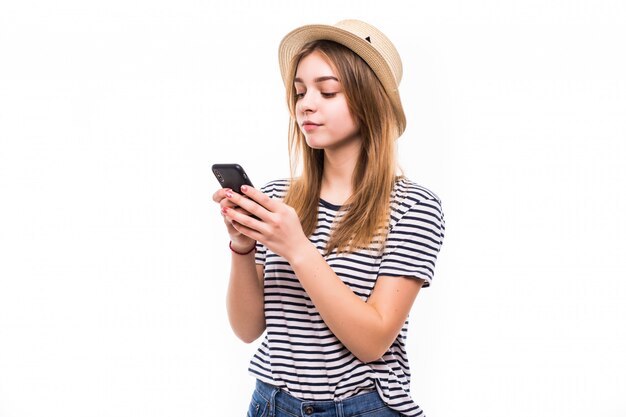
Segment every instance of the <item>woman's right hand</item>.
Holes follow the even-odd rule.
[[[221,188],[213,194],[213,201],[220,205],[220,212],[224,218],[224,223],[226,224],[227,230],[230,236],[232,250],[233,249],[238,252],[248,252],[256,243],[256,241],[248,237],[237,231],[233,225],[231,220],[223,216],[223,211],[224,207],[235,210],[240,213],[250,215],[248,212],[236,206],[226,198],[226,192],[231,192],[233,190]]]

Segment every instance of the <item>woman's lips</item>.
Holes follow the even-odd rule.
[[[308,132],[312,131],[316,129],[321,125],[314,123],[310,122],[306,122],[302,124],[302,129]]]

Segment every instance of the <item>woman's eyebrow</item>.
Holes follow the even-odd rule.
[[[339,81],[336,77],[332,76],[321,76],[323,77],[318,77],[313,80],[315,82],[313,83],[318,83],[330,80],[335,80],[333,81],[339,82]],[[298,77],[294,78],[294,83],[300,83],[304,84],[304,81],[300,78],[296,78]]]

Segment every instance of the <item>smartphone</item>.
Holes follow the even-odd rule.
[[[247,185],[253,187],[253,185],[245,171],[239,164],[212,164],[212,170],[215,176],[222,187],[223,188],[229,188],[242,195],[240,189],[242,185]]]

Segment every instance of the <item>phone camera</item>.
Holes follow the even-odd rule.
[[[224,179],[221,174],[218,170],[214,170],[214,173],[215,175],[218,179],[220,183],[224,183]]]

